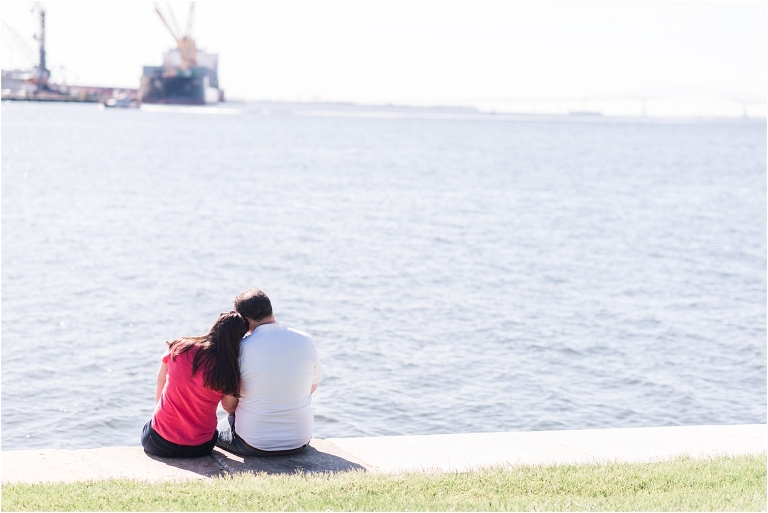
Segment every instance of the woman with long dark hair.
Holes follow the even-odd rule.
[[[220,315],[207,335],[198,337],[184,337],[168,342],[168,349],[163,355],[157,382],[156,407],[152,418],[144,427],[141,438],[144,449],[152,455],[163,457],[197,457],[210,454],[217,441],[217,405],[227,396],[222,405],[225,410],[234,412],[235,404],[226,404],[227,400],[238,397],[240,376],[239,361],[240,342],[249,328],[249,322],[233,311]]]

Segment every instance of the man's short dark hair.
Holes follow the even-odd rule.
[[[239,294],[234,300],[234,309],[242,316],[257,322],[262,320],[272,315],[272,306],[269,298],[264,292],[258,289],[249,289]]]

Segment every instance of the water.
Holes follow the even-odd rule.
[[[155,376],[166,339],[204,333],[240,290],[256,286],[271,294],[278,319],[313,334],[327,376],[315,395],[316,437],[332,437],[766,422],[766,122],[613,123],[597,120],[563,122],[507,119],[490,116],[310,115],[244,105],[242,115],[98,110],[93,105],[2,104],[2,449],[77,448],[139,444],[139,432],[153,410]]]

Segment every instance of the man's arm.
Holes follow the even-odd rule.
[[[167,364],[163,362],[160,367],[157,377],[156,398],[156,403],[158,402],[162,394],[166,381],[167,373],[168,369]]]
[[[318,384],[312,384],[310,394],[313,394],[317,388]]]
[[[234,415],[236,410],[237,405],[240,399],[232,395],[224,395],[221,401],[222,408],[230,415]]]

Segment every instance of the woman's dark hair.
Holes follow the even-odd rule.
[[[232,311],[220,315],[207,335],[199,337],[184,337],[167,342],[172,360],[177,356],[195,347],[197,348],[192,367],[192,377],[201,368],[204,374],[204,386],[212,390],[221,391],[222,393],[239,397],[239,385],[240,379],[239,356],[240,341],[249,329],[249,322],[236,312]]]

